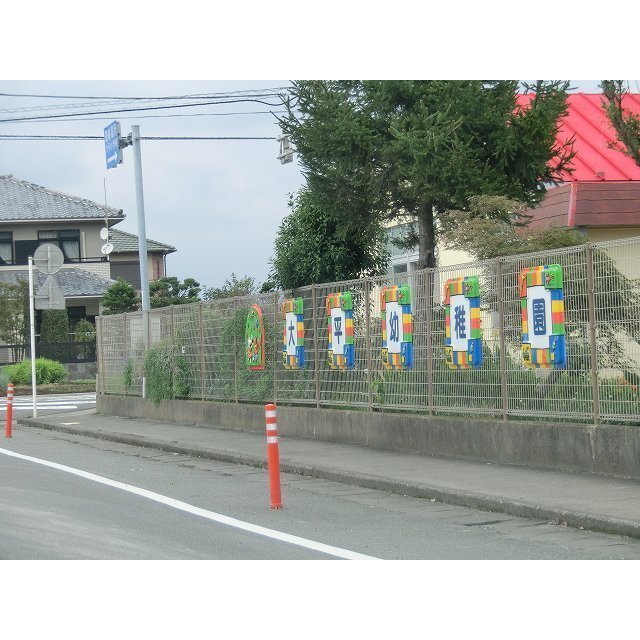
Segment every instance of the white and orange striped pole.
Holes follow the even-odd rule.
[[[12,437],[12,413],[13,407],[14,387],[14,383],[9,383],[7,389],[6,417],[6,421],[5,436],[8,438]]]
[[[265,405],[266,422],[267,452],[270,492],[270,509],[283,509],[281,498],[279,456],[278,433],[277,429],[276,406],[274,403]]]

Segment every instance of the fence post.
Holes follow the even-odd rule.
[[[128,338],[127,325],[127,315],[126,311],[123,315],[123,352],[124,364],[125,369],[129,360]],[[125,384],[124,389],[124,395],[127,396],[128,392],[127,386]]]
[[[96,352],[98,376],[97,392],[100,394],[104,394],[104,353],[102,337],[103,336],[102,323],[102,317],[98,316],[96,319]]]
[[[238,359],[237,336],[238,331],[237,326],[237,304],[238,298],[234,296],[233,301],[233,316],[232,316],[234,320],[233,324],[234,346],[233,356],[234,366],[234,399],[235,403],[239,403],[238,390]]]
[[[498,315],[499,351],[500,380],[502,408],[502,419],[506,421],[508,417],[508,395],[506,365],[506,343],[504,333],[504,296],[503,273],[503,258],[496,258],[496,265],[497,291]]]
[[[171,375],[172,384],[171,395],[175,400],[175,396],[174,392],[175,388],[176,368],[176,349],[175,332],[175,328],[174,305],[170,305],[170,316],[171,338],[171,370],[172,376]]]
[[[313,284],[312,287],[312,326],[314,341],[314,372],[315,392],[316,408],[320,408],[319,366],[319,350],[318,346],[319,342],[317,319],[317,285]]]
[[[590,361],[593,404],[593,421],[596,425],[600,420],[600,401],[599,396],[598,373],[596,330],[596,315],[594,283],[593,256],[593,244],[589,243],[585,245],[586,251],[587,283],[588,311],[589,334],[590,350]]]
[[[370,315],[371,297],[371,281],[367,278],[365,281],[365,314],[366,356],[366,375],[368,394],[368,398],[369,412],[373,411],[373,400],[372,377],[371,366],[372,368],[371,341],[371,319]]]
[[[200,338],[200,354],[201,376],[201,398],[204,402],[205,396],[205,358],[204,335],[203,312],[203,304],[201,301],[199,304]]]
[[[278,329],[279,324],[278,313],[278,293],[277,290],[274,294],[274,320],[273,324],[274,346],[273,363],[274,371],[273,376],[274,380],[273,399],[274,405],[277,401],[278,378],[277,374],[278,370],[278,352],[279,354],[278,345],[278,338],[279,334]],[[266,340],[265,342],[265,352],[266,350]],[[266,352],[265,357],[266,359]]]
[[[432,269],[425,270],[426,290],[427,294],[426,303],[426,339],[425,339],[427,379],[428,391],[428,407],[429,415],[433,415],[434,405],[433,374],[433,367],[432,356],[433,352],[432,345],[432,329],[433,317],[434,295],[434,273]]]

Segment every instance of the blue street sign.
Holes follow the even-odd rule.
[[[119,145],[120,133],[120,124],[118,121],[114,121],[106,127],[104,129],[106,164],[107,169],[115,167],[123,162],[122,155],[122,150]]]

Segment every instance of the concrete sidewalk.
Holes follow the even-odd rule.
[[[368,448],[302,439],[280,437],[281,470],[286,472],[343,482],[348,484],[518,516],[566,523],[570,526],[640,538],[640,481],[588,474],[392,452]],[[190,426],[146,420],[97,415],[94,410],[52,415],[35,419],[18,419],[19,424],[235,463],[262,467],[266,466],[266,438],[260,434],[203,426]]]

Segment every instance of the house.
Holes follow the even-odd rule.
[[[135,290],[140,290],[139,247],[138,236],[112,227],[109,232],[109,241],[114,247],[110,256],[111,278],[121,277],[134,286]],[[155,281],[166,276],[166,256],[176,251],[175,247],[152,240],[147,238],[148,272],[150,281]]]
[[[59,247],[64,255],[64,264],[55,277],[64,297],[72,328],[79,319],[86,318],[93,322],[100,311],[100,303],[106,291],[118,276],[122,276],[139,290],[140,284],[137,236],[112,228],[126,219],[123,211],[9,176],[0,176],[0,281],[12,284],[28,278],[27,260],[41,243],[52,243]],[[149,276],[152,281],[166,274],[166,255],[176,251],[175,247],[148,240]],[[105,226],[109,229],[109,242],[115,246],[110,256],[103,254],[102,248],[107,241],[100,235]],[[34,286],[36,290],[43,284],[45,275],[34,270]]]

